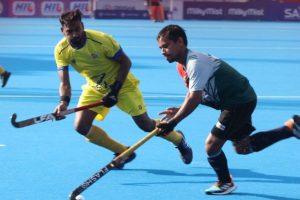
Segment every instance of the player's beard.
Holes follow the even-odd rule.
[[[83,42],[83,37],[73,37],[70,41],[71,46],[76,48],[80,48],[82,46]]]
[[[74,37],[69,41],[72,47],[73,47],[77,49],[82,48],[84,45],[86,41],[86,35],[84,31],[81,36]]]

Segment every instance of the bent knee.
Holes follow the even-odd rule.
[[[153,129],[154,131],[154,128],[156,127],[147,125],[143,125],[138,127],[145,132],[151,132]]]
[[[237,154],[246,155],[252,153],[253,153],[253,149],[250,142],[249,138],[248,137],[243,139],[242,140],[233,142],[234,148]]]
[[[89,133],[91,126],[80,124],[75,124],[74,127],[77,132],[82,135],[85,136]]]
[[[140,129],[144,131],[145,132],[150,132],[154,130],[155,128],[155,121],[148,120],[144,120],[146,121],[136,123]]]
[[[208,157],[216,156],[218,154],[222,151],[222,148],[213,146],[207,146],[209,147],[205,146],[206,153]]]
[[[219,141],[208,139],[205,142],[205,149],[207,156],[213,156],[220,152],[224,143]]]

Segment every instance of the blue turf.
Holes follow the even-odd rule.
[[[19,120],[52,112],[58,101],[58,80],[53,55],[53,47],[61,37],[58,19],[12,19],[0,18],[0,63],[13,73],[6,88],[0,89],[1,112],[0,117],[0,200],[15,200],[66,199],[71,191],[113,158],[111,153],[88,143],[73,130],[74,115],[68,116],[65,120],[57,122],[48,122],[17,130],[11,126],[9,119],[12,113],[16,112]],[[295,113],[300,114],[300,53],[299,24],[293,23],[206,21],[167,21],[163,23],[153,23],[149,21],[119,20],[100,20],[84,19],[85,27],[104,31],[110,33],[118,40],[133,62],[132,72],[141,80],[140,86],[144,94],[150,116],[158,118],[158,112],[169,106],[179,105],[186,91],[172,63],[168,64],[161,55],[156,43],[156,34],[165,24],[178,23],[185,28],[189,37],[190,48],[211,53],[226,60],[247,76],[259,95],[258,107],[254,114],[254,123],[258,131],[278,127]],[[203,190],[215,181],[215,175],[207,163],[204,148],[204,140],[218,116],[218,112],[204,107],[199,107],[193,114],[178,126],[185,134],[194,151],[194,162],[190,165],[184,165],[181,161],[178,153],[172,144],[155,137],[137,150],[138,157],[121,171],[112,171],[83,193],[87,200],[109,199],[144,200],[166,199],[179,200],[185,199],[192,200],[204,199],[291,200],[300,199],[300,167],[299,163],[300,141],[293,138],[279,143],[262,152],[246,156],[235,155],[230,143],[226,144],[224,150],[228,158],[229,165],[239,189],[232,195],[218,197],[205,195]],[[104,122],[96,122],[121,142],[131,146],[145,135],[133,123],[130,118],[116,109],[112,109],[111,113]],[[80,94],[80,87],[85,81],[72,70],[73,98],[70,107],[74,107]]]

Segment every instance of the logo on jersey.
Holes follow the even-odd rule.
[[[62,1],[44,1],[43,3],[42,1],[41,8],[41,12],[43,16],[57,16],[61,15],[64,9],[64,5]]]
[[[98,54],[94,53],[91,53],[91,58],[95,60],[96,59],[99,57]]]
[[[12,9],[13,15],[20,16],[32,16],[34,15],[36,11],[35,4],[33,1],[15,1],[14,3],[13,1],[13,5]]]

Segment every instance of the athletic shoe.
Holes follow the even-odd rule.
[[[296,138],[297,137],[299,140],[300,138],[300,116],[298,115],[294,115],[293,118],[294,125],[293,128],[293,132]]]
[[[193,153],[191,148],[186,142],[185,137],[182,131],[178,130],[177,131],[178,133],[182,135],[182,139],[178,146],[175,148],[178,148],[179,152],[180,152],[182,161],[186,164],[190,164],[192,162],[193,158]]]
[[[287,126],[291,129],[292,129],[292,131],[295,137],[299,139],[300,139],[300,117],[299,115],[295,115],[291,118],[293,119],[288,120],[285,124]]]
[[[6,85],[9,78],[11,74],[12,73],[6,71],[2,74],[1,75],[2,83],[2,87],[6,87],[4,86]]]
[[[124,168],[125,164],[129,163],[130,162],[135,159],[136,155],[137,154],[133,152],[132,154],[131,154],[127,157],[122,160],[122,161],[115,165],[115,169],[119,169],[120,170]],[[115,157],[116,157],[121,154],[119,153],[115,153]]]
[[[236,190],[237,186],[234,184],[232,176],[231,177],[231,182],[227,183],[222,183],[224,182],[219,181],[215,183],[209,188],[205,190],[205,193],[211,195],[222,195],[229,194],[235,190]]]

